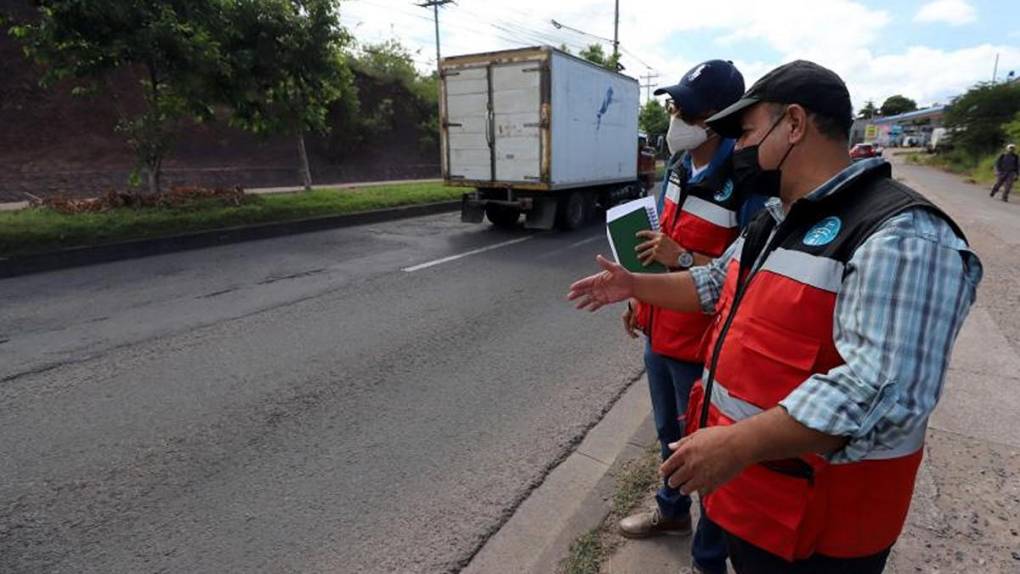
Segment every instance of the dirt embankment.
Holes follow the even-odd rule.
[[[20,47],[4,30],[0,30],[0,202],[58,195],[90,196],[125,187],[135,161],[131,152],[115,129],[119,111],[138,109],[138,80],[129,73],[111,79],[93,96],[72,96],[71,85],[59,85],[47,90],[39,86],[40,69],[25,58]],[[169,185],[232,186],[254,187],[298,185],[296,143],[286,138],[260,138],[218,122],[206,124],[182,123],[171,155],[167,158],[164,181]],[[437,177],[439,173],[438,159],[401,148],[398,142],[393,142],[394,153],[367,153],[358,157],[332,158],[324,138],[309,138],[308,144],[314,179],[321,183]],[[0,0],[0,13],[20,20],[31,16],[32,10],[29,0]]]

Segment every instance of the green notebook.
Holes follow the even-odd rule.
[[[640,273],[665,273],[669,271],[662,263],[654,262],[645,267],[637,257],[636,246],[643,242],[647,239],[638,238],[636,234],[643,230],[651,230],[658,231],[659,223],[654,197],[645,197],[611,208],[607,213],[607,233],[614,257],[618,263],[631,272]]]

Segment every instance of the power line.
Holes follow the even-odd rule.
[[[641,88],[642,87],[647,89],[646,101],[651,101],[651,88],[655,87],[659,84],[656,83],[654,84],[650,81],[659,77],[658,73],[653,74],[650,70],[647,74],[641,76],[642,80],[646,80],[646,83],[641,84]]]
[[[556,29],[564,29],[578,34],[596,39],[606,43],[612,44],[614,41],[610,39],[585,32],[576,28],[571,27],[561,23],[552,18],[550,22]]]
[[[511,18],[501,17],[494,21],[471,10],[462,7],[457,13],[462,17],[469,17],[477,22],[485,24],[512,35],[517,35],[536,43],[557,45],[564,44],[579,51],[584,48],[568,38],[556,35],[548,31],[538,30],[527,24]]]
[[[641,65],[650,70],[657,70],[652,66],[651,66],[642,60],[629,50],[621,46],[620,50],[635,60]]]

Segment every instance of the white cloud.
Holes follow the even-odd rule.
[[[957,26],[976,21],[976,10],[965,0],[936,0],[921,7],[913,20],[920,22],[939,22]]]
[[[631,0],[621,3],[620,36],[628,74],[637,77],[647,71],[630,53],[658,71],[660,86],[674,82],[696,63],[685,47],[708,38],[720,57],[734,59],[749,84],[777,65],[799,58],[815,61],[836,71],[847,83],[857,108],[870,98],[880,104],[887,96],[900,93],[922,104],[944,103],[977,82],[990,80],[996,52],[1000,54],[999,70],[1020,69],[1020,46],[982,44],[951,51],[918,45],[897,53],[876,53],[886,35],[896,33],[889,13],[854,0],[776,0],[768,3],[757,0],[730,0],[716,3],[710,10],[678,11],[674,0]],[[613,4],[602,0],[513,0],[463,0],[440,11],[443,54],[463,54],[566,40],[574,50],[592,40],[551,26],[550,18],[606,38],[612,37]],[[360,40],[369,42],[395,37],[418,52],[416,59],[422,71],[435,67],[434,30],[430,11],[418,7],[410,0],[347,0],[340,5],[344,22]],[[752,50],[765,45],[769,50],[758,57]]]

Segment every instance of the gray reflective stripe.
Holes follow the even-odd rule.
[[[689,196],[684,202],[682,210],[700,218],[708,221],[718,226],[726,228],[733,228],[737,227],[737,221],[736,212],[724,208],[720,206],[697,197]]]
[[[672,182],[667,183],[666,198],[670,200],[674,203],[678,203],[680,195],[680,187],[676,184]]]
[[[779,248],[769,255],[762,269],[784,276],[819,289],[835,293],[839,291],[842,284],[844,265],[836,260],[789,249]]]
[[[711,403],[723,414],[735,422],[741,420],[760,414],[764,410],[759,407],[731,395],[727,389],[716,379],[712,387]],[[702,378],[703,384],[708,380],[709,374],[708,369],[704,368]]]
[[[725,416],[735,422],[746,419],[761,413],[765,410],[755,405],[731,395],[725,387],[715,380],[712,389],[711,403]],[[927,425],[927,421],[909,435],[903,438],[897,446],[890,448],[876,448],[860,460],[885,460],[907,456],[916,452],[923,447]],[[708,381],[708,374],[706,369],[703,373],[703,381]],[[848,461],[835,464],[846,464],[854,461]]]
[[[907,436],[901,439],[900,443],[896,446],[891,448],[877,448],[866,455],[862,460],[886,460],[896,458],[904,457],[915,453],[923,447],[926,434],[927,424],[927,420]]]

